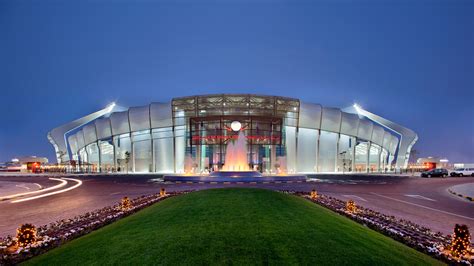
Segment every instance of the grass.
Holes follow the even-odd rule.
[[[29,260],[24,264],[59,265],[93,265],[116,264],[138,265],[149,264],[184,265],[233,264],[237,265],[274,264],[372,265],[435,265],[441,263],[419,252],[317,205],[300,198],[268,190],[231,188],[200,191],[168,199],[143,210],[133,215],[66,244],[45,254]]]

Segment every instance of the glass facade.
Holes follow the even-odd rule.
[[[227,145],[237,140],[238,132],[243,132],[246,139],[248,165],[250,169],[266,173],[297,173],[334,172],[346,173],[355,172],[385,172],[394,170],[399,139],[390,132],[379,129],[372,134],[372,124],[364,123],[359,125],[360,118],[345,115],[342,119],[342,111],[335,108],[323,108],[314,104],[308,109],[301,110],[300,100],[275,96],[239,95],[212,95],[177,98],[168,104],[154,104],[140,108],[140,113],[136,112],[134,116],[122,114],[118,122],[101,121],[96,140],[89,138],[85,141],[80,129],[73,138],[78,140],[77,150],[71,152],[77,158],[82,171],[97,172],[177,173],[205,173],[222,169],[225,162]],[[231,128],[234,121],[238,121],[240,125],[239,131],[235,131]],[[152,113],[156,105],[160,112]]]
[[[338,147],[338,134],[331,132],[321,131],[319,141],[319,149],[318,168],[319,172],[336,172],[337,145]]]
[[[152,144],[151,138],[151,134],[150,130],[145,130],[143,131],[133,132],[132,134],[133,160],[133,171],[143,173],[153,172]]]
[[[152,130],[153,142],[153,150],[154,168],[154,172],[161,173],[169,173],[174,172],[174,161],[173,136],[173,132],[171,126],[166,128],[160,128]]]
[[[300,158],[297,162],[297,168],[299,172],[307,172],[309,173],[318,171],[317,170],[318,143],[319,135],[319,130],[303,128],[300,128],[298,132],[298,151],[297,158]]]
[[[364,172],[368,171],[368,157],[369,143],[367,142],[358,140],[356,145],[355,148],[355,163],[354,168],[355,166],[355,172]]]
[[[339,138],[338,148],[337,163],[337,167],[336,171],[345,173],[346,172],[351,172],[354,167],[355,159],[354,161],[355,152],[355,148],[356,138],[351,136],[343,135],[341,134]]]
[[[377,145],[372,143],[370,146],[369,161],[369,171],[372,172],[379,172],[380,170],[380,165],[381,147]]]
[[[118,172],[128,172],[133,170],[132,155],[132,148],[131,139],[129,134],[123,134],[115,137],[114,138],[115,154],[116,162],[115,160],[116,167]]]
[[[101,165],[100,166],[100,170],[103,172],[112,172],[114,169],[115,164],[114,161],[114,148],[113,144],[112,139],[107,139],[109,140],[104,140],[98,141],[100,153],[100,161]]]

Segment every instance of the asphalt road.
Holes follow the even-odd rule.
[[[310,191],[314,188],[320,193],[346,200],[352,199],[358,204],[386,214],[409,220],[446,234],[450,234],[456,223],[468,224],[469,228],[474,228],[474,203],[450,194],[446,189],[454,185],[474,182],[474,178],[470,177],[459,178],[427,179],[412,177],[366,176],[332,176],[312,180],[311,182],[290,184],[166,184],[152,180],[157,177],[149,175],[130,175],[128,176],[62,176],[69,178],[77,178],[83,182],[81,186],[66,192],[28,201],[13,203],[11,199],[0,201],[0,236],[5,236],[14,233],[19,224],[30,223],[41,225],[62,219],[67,219],[83,213],[118,203],[125,196],[132,197],[159,192],[160,188],[164,187],[169,191],[196,189],[196,190],[223,187],[256,187],[279,190]],[[48,176],[0,176],[0,186],[2,182],[37,183],[46,188],[56,185],[58,181],[50,180]],[[62,189],[69,188],[78,183],[70,181]]]

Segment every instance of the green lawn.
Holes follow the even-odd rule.
[[[378,233],[303,199],[268,190],[232,188],[207,190],[167,199],[138,213],[69,243],[48,253],[30,260],[25,264],[60,265],[88,265],[121,264],[133,265],[154,264],[180,265],[234,264],[238,265],[263,264],[390,265],[435,265],[439,262]]]

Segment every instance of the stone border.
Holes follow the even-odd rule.
[[[449,192],[454,195],[458,196],[467,200],[471,202],[474,202],[474,198],[470,196],[466,196],[461,194],[454,191],[449,188],[448,187],[448,192]]]

